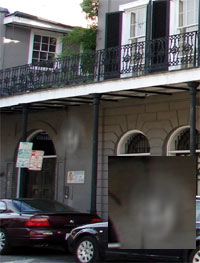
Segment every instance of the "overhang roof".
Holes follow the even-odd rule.
[[[6,15],[4,19],[4,24],[7,25],[15,25],[27,27],[32,28],[38,28],[56,32],[67,33],[71,31],[75,27],[56,22],[46,19],[36,16],[21,12],[17,11],[16,12],[9,14]]]

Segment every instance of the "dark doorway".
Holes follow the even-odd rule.
[[[120,57],[121,51],[120,53],[121,38],[122,18],[122,12],[115,12],[111,13],[107,13],[106,16],[105,37],[105,49],[104,66],[104,79],[109,79],[118,78],[120,75]]]
[[[56,154],[54,146],[52,141],[48,134],[45,132],[41,132],[37,134],[29,141],[34,143],[33,144],[33,150],[40,150],[44,151],[44,157],[43,161],[42,170],[40,171],[26,170],[25,196],[26,197],[33,198],[37,198],[54,199],[55,190],[55,176],[56,158]]]
[[[150,72],[159,71],[164,71],[168,70],[168,48],[169,26],[169,21],[170,5],[170,1],[168,0],[160,0],[158,1],[150,1],[148,8],[147,21],[147,51],[150,55],[150,60],[148,61],[150,68]]]

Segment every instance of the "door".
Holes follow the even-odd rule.
[[[55,181],[56,159],[56,154],[53,142],[47,133],[43,131],[39,131],[35,136],[31,137],[30,142],[33,142],[33,150],[39,150],[44,151],[44,154],[42,167],[41,171],[37,171],[31,170],[26,169],[25,173],[24,196],[24,197],[31,198],[35,198],[54,199],[55,191]]]
[[[169,20],[170,4],[170,0],[161,0],[157,1],[150,1],[147,11],[147,36],[146,34],[147,46],[146,54],[147,62],[150,67],[146,68],[151,72],[164,71],[168,70],[168,48],[169,26]]]

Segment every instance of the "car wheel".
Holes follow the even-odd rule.
[[[77,242],[75,250],[76,254],[76,259],[77,257],[78,262],[84,263],[95,262],[99,261],[99,251],[97,242],[93,237],[89,236],[86,236],[82,238]]]
[[[9,250],[8,243],[7,239],[6,232],[4,229],[0,229],[0,253],[1,255],[6,254]]]
[[[197,246],[197,248],[191,252],[189,259],[189,262],[194,263],[200,262],[200,246]]]

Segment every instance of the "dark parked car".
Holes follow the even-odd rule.
[[[90,224],[83,226],[78,227],[72,230],[67,240],[68,242],[69,249],[73,251],[78,261],[82,263],[95,262],[99,261],[101,259],[107,259],[117,261],[121,261],[126,262],[130,261],[137,262],[141,261],[146,262],[191,262],[193,263],[200,262],[200,197],[197,197],[196,202],[196,249],[129,249],[120,249],[120,245],[118,242],[116,233],[113,225],[109,225],[108,229],[108,222],[103,222],[94,224]]]
[[[56,201],[39,199],[0,199],[0,254],[4,254],[8,252],[11,247],[18,246],[42,246],[53,245],[66,246],[65,242],[66,234],[70,232],[74,228],[80,225],[91,223],[101,222],[100,217],[95,214],[83,213],[76,211],[72,208]]]

